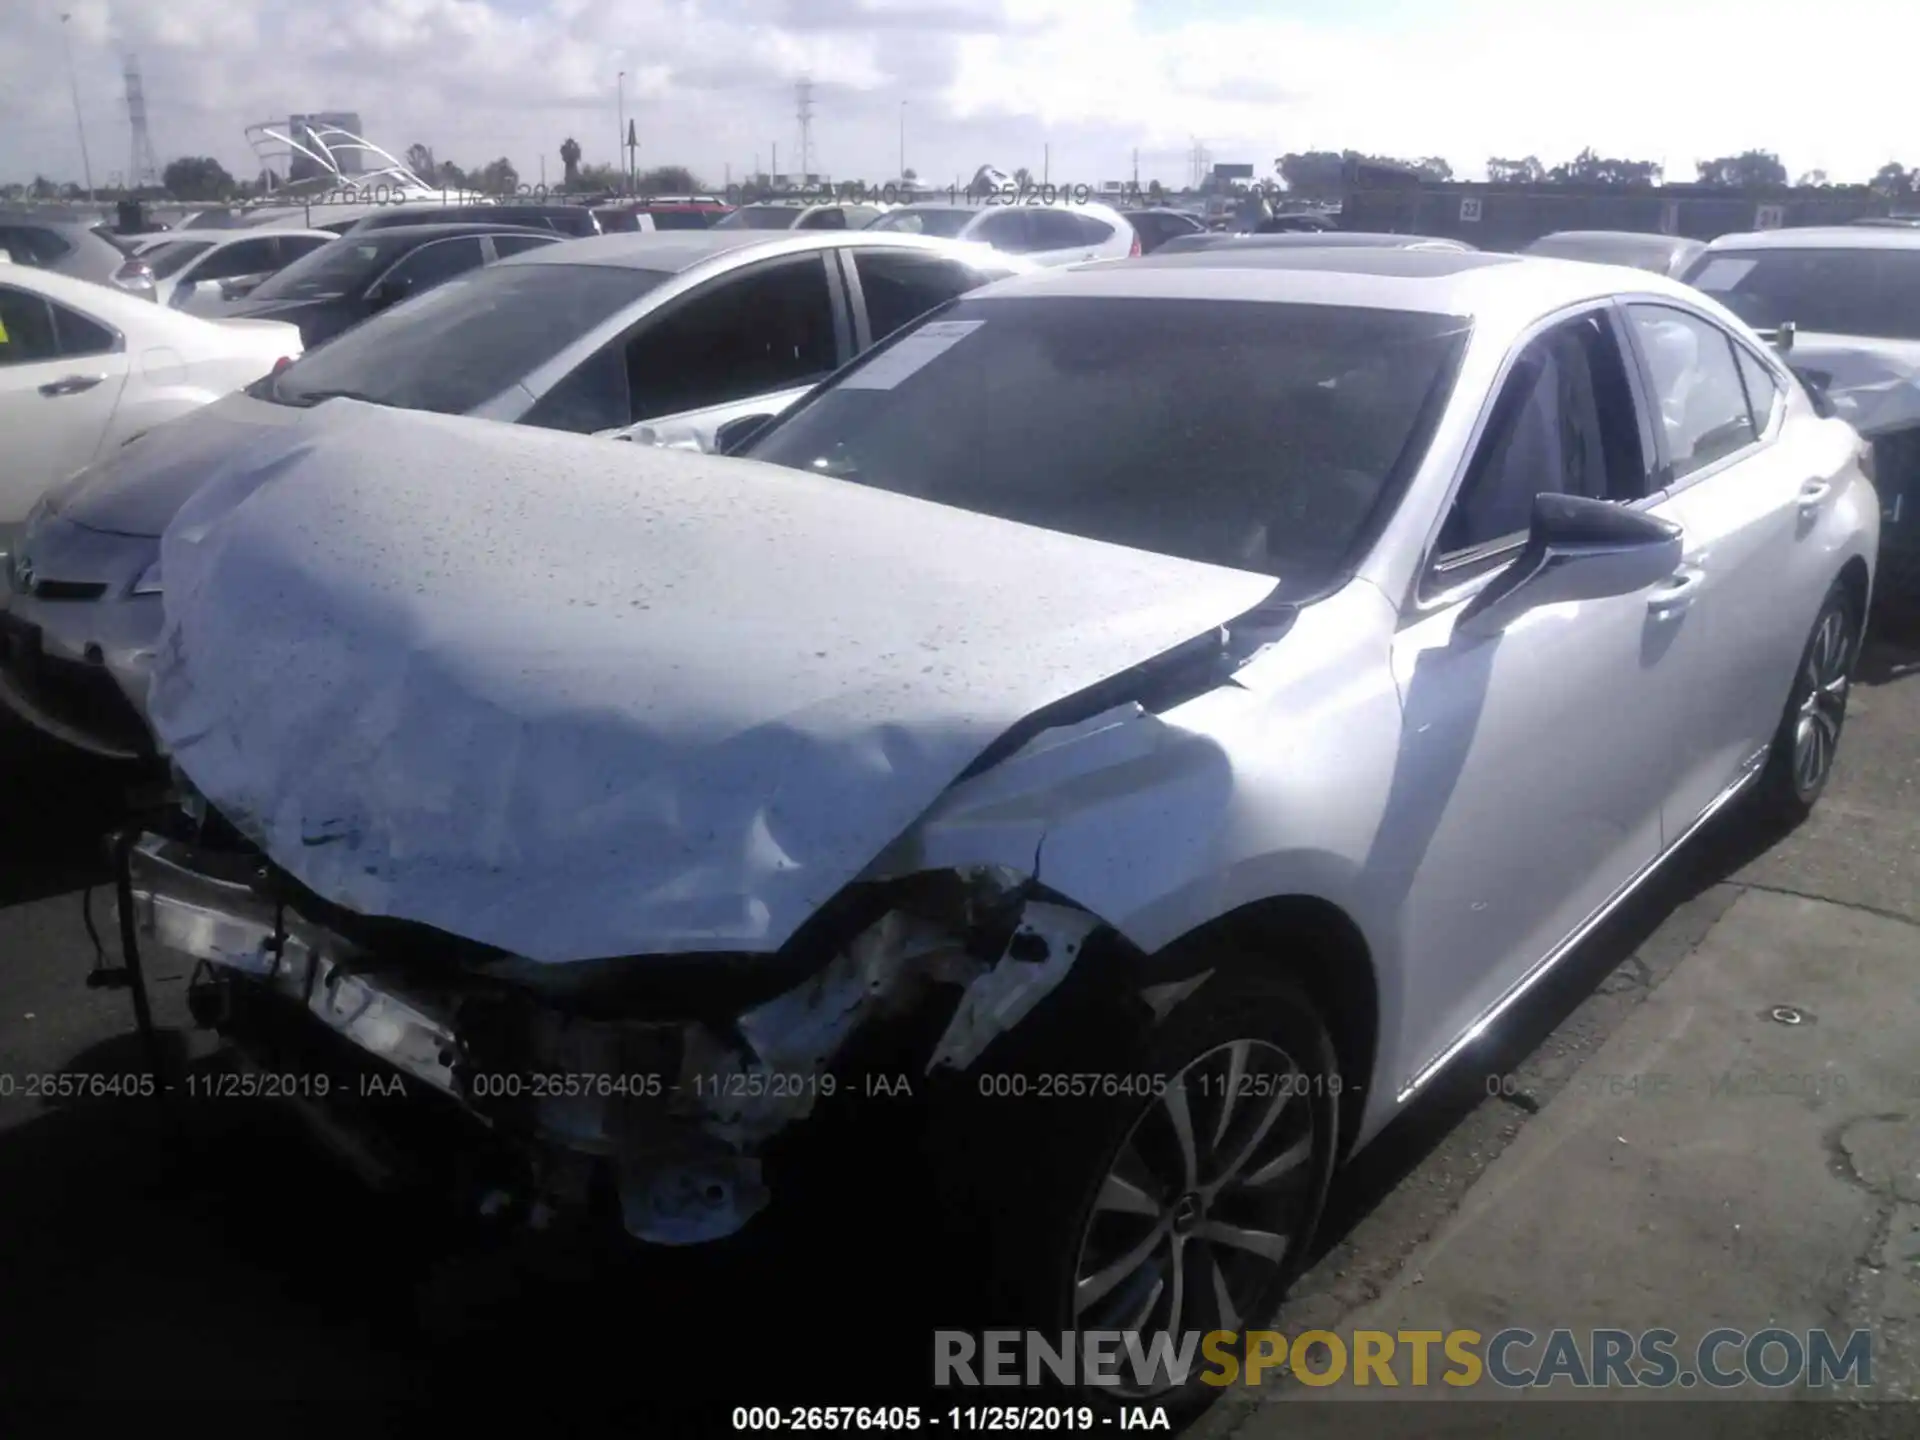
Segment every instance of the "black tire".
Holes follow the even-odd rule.
[[[1759,803],[1769,817],[1785,825],[1797,824],[1808,816],[1829,782],[1844,724],[1847,701],[1861,644],[1861,618],[1848,590],[1837,582],[1825,599],[1804,647],[1758,788]],[[1808,746],[1814,746],[1819,754],[1810,757]]]
[[[1335,1162],[1342,1080],[1327,1027],[1304,991],[1263,958],[1223,954],[1201,985],[1160,1017],[1138,1002],[1107,1012],[1069,1001],[1007,1036],[969,1072],[957,1123],[947,1139],[949,1179],[943,1187],[949,1234],[977,1238],[976,1274],[967,1288],[975,1328],[1034,1330],[1049,1336],[1091,1330],[1198,1332],[1265,1327],[1308,1256]],[[1109,1411],[1117,1404],[1163,1406],[1176,1426],[1197,1416],[1224,1392],[1198,1379],[1213,1368],[1197,1350],[1185,1385],[1142,1392],[1081,1385],[1063,1399]],[[1076,1280],[1108,1281],[1154,1229],[1177,1232],[1083,1309],[1075,1307]],[[1211,1188],[1230,1156],[1252,1153],[1241,1174],[1280,1169],[1271,1181]],[[1175,1137],[1176,1097],[1185,1098],[1196,1163],[1186,1175]],[[1187,1273],[1180,1318],[1169,1314],[1174,1249]],[[1263,1254],[1239,1247],[1257,1235],[1284,1235],[1284,1245]],[[1227,1281],[1234,1314],[1220,1314],[1215,1275]],[[1137,1302],[1157,1273],[1164,1290],[1149,1307]],[[1132,1194],[1109,1186],[1122,1171],[1141,1182]],[[1220,1226],[1233,1226],[1240,1239],[1225,1245]],[[1264,1140],[1252,1139],[1263,1117],[1271,1123]],[[1236,1048],[1247,1062],[1233,1081]],[[1234,1101],[1224,1122],[1219,1109],[1229,1093]],[[1114,1206],[1152,1206],[1153,1215]]]

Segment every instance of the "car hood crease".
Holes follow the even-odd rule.
[[[185,505],[162,539],[166,617],[148,703],[154,729],[190,782],[291,876],[325,899],[364,914],[416,921],[547,964],[621,955],[776,950],[1017,721],[1228,622],[1269,595],[1274,579],[1059,534],[791,469],[337,401],[264,442]]]

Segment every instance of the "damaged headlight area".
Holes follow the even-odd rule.
[[[877,1055],[896,1073],[963,1073],[1064,981],[1100,926],[1096,918],[1037,889],[1025,876],[999,867],[917,876],[844,897],[779,956],[632,957],[580,966],[535,965],[495,953],[460,953],[459,942],[414,945],[356,924],[305,897],[256,856],[145,834],[128,854],[133,930],[138,939],[199,961],[189,997],[197,1022],[228,1040],[234,1060],[256,1076],[328,1075],[328,1082],[278,1088],[334,1150],[378,1183],[437,1148],[449,1151],[469,1200],[536,1225],[604,1215],[642,1241],[679,1246],[734,1234],[773,1200],[763,1164],[768,1147],[803,1126],[821,1106],[859,1091],[858,1075]]]

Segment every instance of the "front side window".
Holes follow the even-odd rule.
[[[846,212],[838,207],[831,207],[808,214],[795,225],[796,229],[819,229],[844,230],[849,228]]]
[[[1673,481],[1716,463],[1756,442],[1758,433],[1736,362],[1732,338],[1712,324],[1685,311],[1656,305],[1631,305],[1627,312],[1648,369],[1667,445]]]
[[[1623,360],[1613,332],[1599,315],[1586,315],[1558,326],[1527,344],[1510,369],[1483,437],[1443,525],[1438,547],[1442,576],[1458,579],[1461,560],[1504,548],[1529,531],[1535,496],[1545,492],[1605,500],[1633,500],[1644,494],[1647,466],[1642,455]]]
[[[251,300],[319,299],[358,292],[417,243],[398,228],[359,234],[324,245],[281,269],[251,293]]]
[[[1456,316],[1328,306],[1221,301],[1026,296],[1000,299],[965,298],[875,350],[744,449],[752,458],[1086,538],[1279,576],[1285,593],[1306,593],[1336,574],[1418,464],[1451,386],[1469,322]]]
[[[626,350],[626,364],[634,421],[651,419],[796,387],[831,372],[837,359],[833,304],[822,257],[812,254],[801,259],[767,265],[694,296],[637,335]]]

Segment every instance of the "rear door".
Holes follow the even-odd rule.
[[[1670,509],[1686,531],[1686,572],[1674,588],[1671,643],[1695,678],[1686,724],[1675,737],[1678,768],[1666,824],[1671,840],[1762,757],[1781,716],[1796,665],[1821,602],[1839,569],[1827,553],[1822,519],[1845,482],[1854,449],[1844,430],[1804,416],[1790,424],[1789,378],[1770,360],[1703,315],[1671,304],[1640,302],[1623,307],[1651,404]]]
[[[20,288],[0,285],[0,524],[17,523],[48,488],[89,463],[109,425],[128,375],[128,358],[120,335],[77,311]]]

